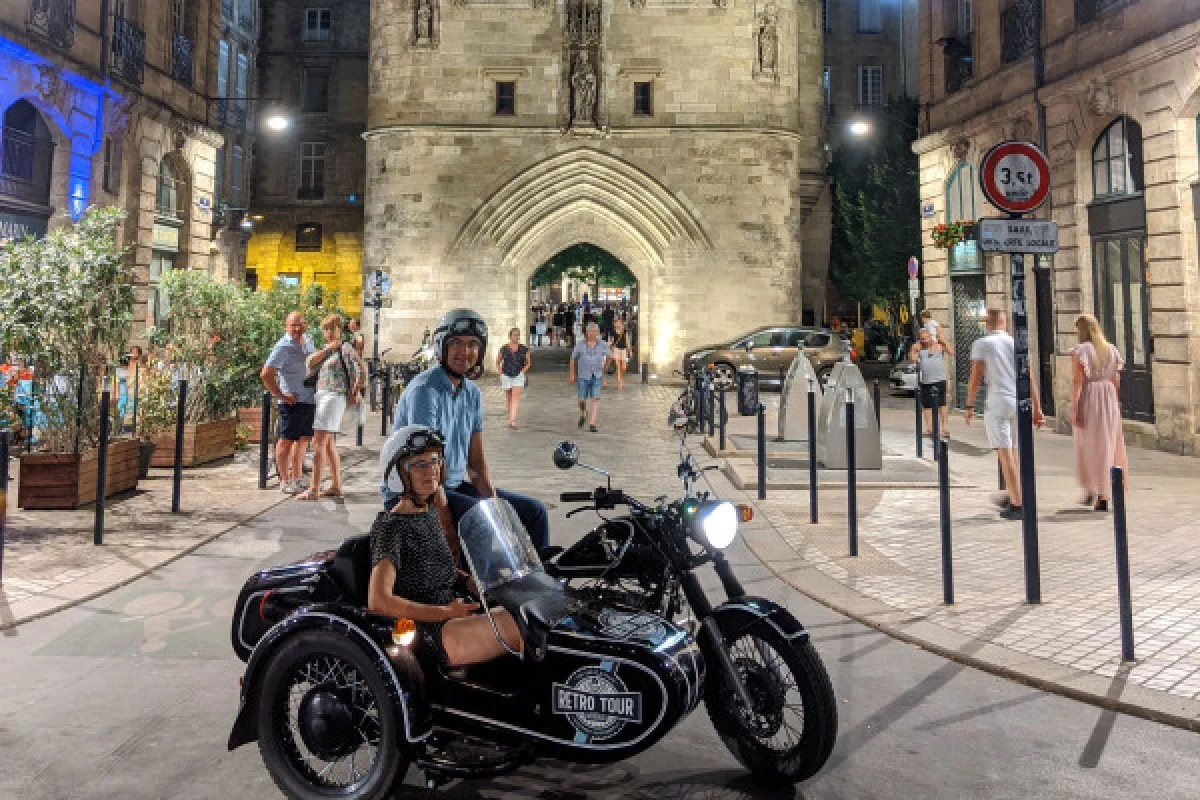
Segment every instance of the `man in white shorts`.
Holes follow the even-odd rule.
[[[1005,311],[998,309],[989,309],[986,317],[987,335],[974,343],[971,350],[972,367],[967,389],[965,421],[970,426],[976,398],[981,382],[986,380],[987,394],[984,421],[989,444],[996,450],[1007,493],[1000,516],[1007,519],[1022,519],[1020,479],[1015,447],[1017,439],[1017,376],[1014,341],[1006,330],[1007,321]],[[1044,421],[1036,382],[1030,380],[1033,423],[1040,428]]]

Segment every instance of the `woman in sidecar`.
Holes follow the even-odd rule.
[[[385,481],[401,497],[391,509],[378,514],[370,532],[371,568],[368,592],[368,610],[375,614],[412,620],[417,630],[416,654],[426,663],[444,667],[459,667],[488,661],[511,652],[521,653],[522,639],[512,616],[504,609],[494,609],[491,616],[504,643],[498,640],[486,615],[475,614],[480,604],[467,599],[470,579],[463,566],[457,535],[448,513],[441,515],[435,502],[444,478],[443,438],[437,430],[421,425],[409,425],[390,435],[380,455]]]

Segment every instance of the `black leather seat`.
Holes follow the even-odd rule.
[[[371,559],[370,535],[348,538],[339,547],[330,566],[330,573],[352,602],[363,607],[367,605],[369,581],[372,568]]]

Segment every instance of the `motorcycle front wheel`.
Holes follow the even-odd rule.
[[[832,685],[821,659],[809,639],[789,640],[768,624],[753,625],[749,629],[739,623],[737,627],[722,624],[725,634],[737,637],[727,641],[731,658],[738,669],[751,697],[753,708],[746,710],[726,680],[710,669],[705,692],[705,705],[714,727],[726,746],[744,767],[763,780],[793,784],[807,779],[819,771],[832,752],[837,732],[837,707]]]

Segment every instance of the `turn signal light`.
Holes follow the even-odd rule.
[[[404,618],[398,618],[392,632],[392,639],[395,644],[404,647],[409,647],[414,643],[416,636],[416,629],[414,621]]]
[[[738,504],[737,507],[739,514],[740,521],[744,523],[752,521],[754,517],[754,510],[750,505],[744,504]]]

